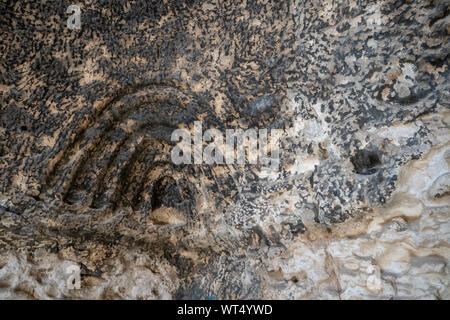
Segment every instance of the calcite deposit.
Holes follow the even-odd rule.
[[[291,0],[287,1],[259,0],[48,1],[1,1],[0,7],[0,299],[450,299],[450,93],[449,64],[450,0]],[[170,156],[175,144],[170,135],[178,128],[192,133],[197,120],[206,129],[280,130],[278,167],[247,163],[175,164]],[[73,4],[80,10],[67,10]]]

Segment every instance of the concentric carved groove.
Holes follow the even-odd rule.
[[[75,130],[79,124],[75,123],[68,127],[66,135],[62,135],[62,139],[77,131],[73,140],[68,143],[62,142],[58,145],[64,145],[51,160],[46,178],[41,188],[41,199],[48,197],[57,197],[63,200],[66,204],[90,207],[94,209],[108,208],[114,211],[121,207],[130,207],[134,210],[150,211],[153,204],[181,203],[185,200],[192,203],[193,199],[181,199],[184,197],[192,197],[192,193],[183,191],[189,189],[185,173],[185,168],[174,166],[170,159],[170,153],[173,143],[170,142],[170,134],[181,124],[188,124],[198,119],[196,116],[208,110],[196,95],[175,82],[166,81],[153,83],[127,90],[101,107],[98,113],[89,120],[87,125]],[[175,195],[176,201],[163,200],[167,197],[161,194],[161,187],[155,192],[152,186],[170,178],[176,182],[168,184],[164,191]]]

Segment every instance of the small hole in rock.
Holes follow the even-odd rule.
[[[377,167],[381,165],[381,161],[377,152],[373,151],[365,150],[357,151],[355,155],[351,157],[351,161],[354,167],[356,173],[366,175],[374,174],[377,170]]]
[[[174,179],[170,177],[162,177],[154,184],[151,202],[152,208],[154,210],[166,205],[168,201],[167,201],[170,197],[176,188],[176,183]]]
[[[24,126],[24,125],[20,127],[21,131],[27,131],[28,130],[27,126]]]

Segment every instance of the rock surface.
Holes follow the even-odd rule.
[[[449,63],[450,2],[445,0],[403,1],[386,0],[256,1],[90,1],[81,2],[81,30],[67,28],[69,1],[39,1],[1,2],[0,26],[0,299],[30,298],[151,299],[189,298],[194,299],[363,299],[449,299],[450,219],[450,96]],[[194,121],[201,121],[204,128],[281,129],[279,171],[255,165],[175,165],[170,159],[172,131],[177,128],[192,130]],[[80,268],[81,289],[70,289],[67,282],[69,266]]]

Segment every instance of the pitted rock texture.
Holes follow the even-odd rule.
[[[99,1],[79,2],[81,13],[81,30],[67,28],[69,1],[2,1],[0,9],[0,299],[46,299],[82,298],[91,299],[246,299],[250,298],[297,299],[449,299],[450,161],[449,0],[402,1],[386,0],[254,1]],[[175,143],[169,137],[177,127],[193,131],[195,121],[201,121],[203,129],[281,129],[279,170],[251,164],[239,165],[173,164],[170,155]],[[73,264],[81,269],[81,289],[68,289],[66,269]]]

